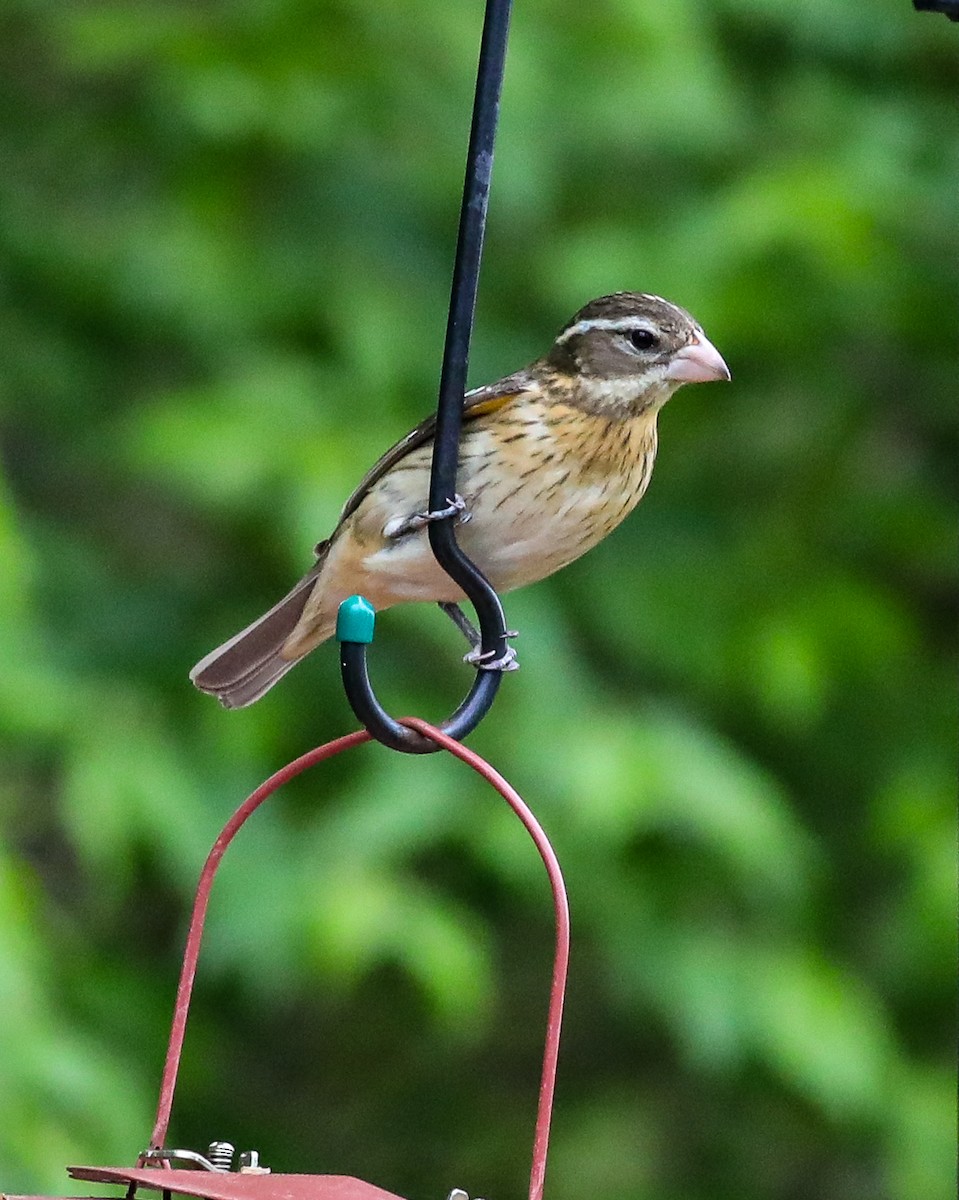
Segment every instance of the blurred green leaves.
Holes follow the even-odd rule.
[[[685,390],[663,415],[657,475],[637,515],[579,565],[506,601],[523,665],[472,742],[518,785],[553,835],[572,891],[574,950],[549,1195],[744,1200],[939,1200],[954,1193],[952,1068],[955,878],[955,499],[956,260],[955,31],[898,0],[867,5],[608,1],[589,7],[524,0],[516,5],[471,375],[481,383],[541,354],[558,325],[592,294],[646,288],[690,306],[732,366],[733,386]],[[4,473],[0,532],[0,1186],[61,1192],[66,1161],[131,1162],[148,1135],[190,894],[209,843],[239,799],[286,760],[352,726],[329,647],[251,711],[225,714],[187,684],[189,665],[286,591],[368,464],[434,404],[480,16],[479,3],[370,5],[354,0],[242,0],[154,4],[13,0],[0,42],[0,403]],[[450,1190],[505,1196],[523,1186],[531,1143],[551,945],[546,884],[535,852],[468,771],[441,758],[410,761],[370,746],[290,784],[232,847],[214,894],[174,1120],[176,1140],[201,1147],[215,1135],[258,1147],[276,1170],[352,1171],[415,1200]],[[468,686],[456,640],[437,613],[408,608],[379,620],[373,672],[392,709],[443,718]]]

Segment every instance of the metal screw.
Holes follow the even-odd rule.
[[[232,1144],[226,1141],[213,1141],[208,1148],[208,1157],[215,1170],[222,1172],[232,1171],[235,1148]]]

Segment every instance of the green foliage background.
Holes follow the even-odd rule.
[[[692,308],[733,368],[732,386],[686,389],[663,415],[656,478],[638,513],[599,549],[555,579],[507,599],[524,665],[472,742],[517,783],[553,835],[571,890],[575,944],[548,1185],[550,1199],[937,1200],[953,1194],[952,1012],[954,875],[955,595],[951,461],[955,450],[958,29],[899,0],[699,0],[517,1],[472,368],[477,384],[524,364],[586,298],[619,287],[658,291]],[[4,487],[0,534],[0,834],[0,1187],[62,1192],[64,1162],[131,1162],[148,1139],[189,897],[207,847],[233,805],[285,760],[354,726],[327,646],[252,710],[226,714],[187,684],[190,664],[287,590],[367,463],[434,404],[481,3],[337,0],[7,0],[0,39],[0,296]],[[466,769],[440,756],[414,761],[368,746],[288,787],[230,853],[215,895],[174,1118],[174,1142],[200,1148],[216,1136],[255,1146],[276,1170],[356,1173],[414,1200],[441,1197],[454,1185],[501,1200],[523,1194],[532,1136],[551,944],[547,888],[534,850]],[[425,606],[384,616],[372,661],[392,709],[443,719],[470,681],[452,627]]]

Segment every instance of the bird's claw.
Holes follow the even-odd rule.
[[[466,502],[462,495],[455,493],[452,499],[448,499],[447,506],[439,510],[416,514],[410,519],[416,523],[417,528],[432,522],[458,516],[461,523],[466,523],[471,519],[471,515],[467,510]]]
[[[423,528],[432,522],[454,517],[459,517],[459,523],[464,524],[471,520],[472,515],[467,509],[465,499],[458,493],[449,500],[446,507],[438,510],[415,513],[407,517],[396,517],[387,522],[383,529],[383,536],[389,539],[396,539]]]
[[[465,655],[463,661],[479,670],[508,672],[518,670],[520,666],[515,649],[508,645],[502,655],[497,656],[495,650],[483,652],[478,646]],[[507,631],[504,637],[511,638],[518,636],[518,631]]]

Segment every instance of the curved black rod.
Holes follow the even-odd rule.
[[[450,305],[440,382],[430,480],[429,509],[433,513],[447,507],[455,495],[459,443],[471,337],[484,235],[512,0],[487,0],[479,59],[464,188],[453,273]],[[501,601],[489,581],[456,543],[453,517],[430,522],[428,529],[430,544],[438,563],[457,582],[476,610],[481,633],[481,652],[492,660],[505,659],[508,650],[507,629]],[[353,711],[375,738],[396,749],[414,753],[436,752],[437,745],[389,717],[377,700],[367,675],[365,643],[345,641],[341,642],[341,670],[346,694]],[[441,729],[459,741],[474,728],[490,708],[501,681],[501,670],[479,670],[468,696]]]
[[[390,748],[409,753],[434,753],[438,748],[436,743],[403,725],[388,714],[375,696],[368,675],[365,643],[344,640],[340,645],[340,657],[343,682],[348,700],[355,714],[367,730],[379,741]],[[479,723],[491,705],[496,693],[496,687],[483,686],[486,679],[494,678],[498,684],[500,672],[479,672],[469,693],[454,714],[441,728],[449,736],[460,741]]]
[[[455,493],[463,402],[466,389],[469,351],[486,220],[497,123],[512,0],[487,0],[467,161],[466,176],[454,266],[449,313],[440,382],[429,497],[430,512],[447,508]],[[506,626],[501,603],[490,583],[456,543],[453,518],[430,523],[428,530],[431,547],[441,566],[461,587],[476,609],[482,637],[482,651],[499,659],[507,653]],[[498,686],[501,672],[483,672]]]

